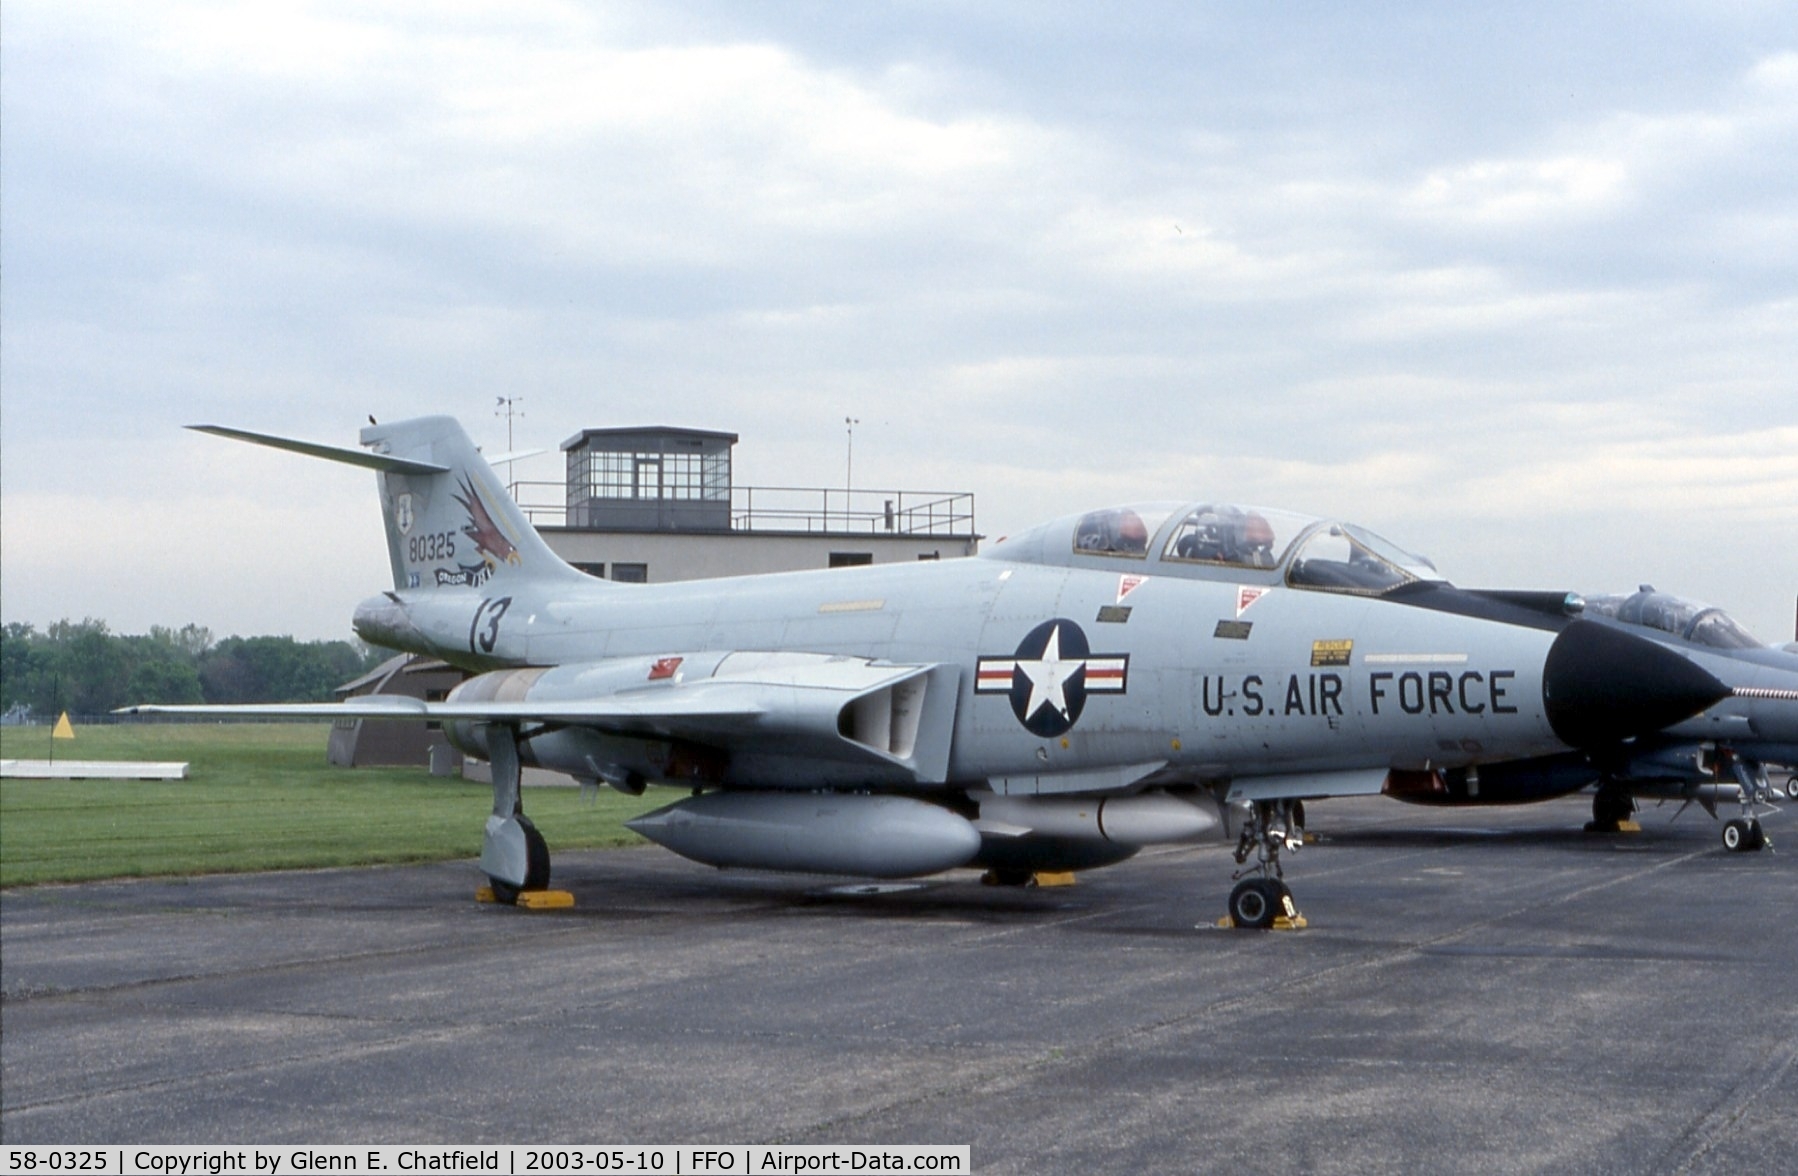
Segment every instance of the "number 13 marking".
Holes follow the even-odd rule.
[[[512,597],[483,600],[475,612],[470,629],[470,652],[492,653],[497,645],[499,624],[512,602]]]

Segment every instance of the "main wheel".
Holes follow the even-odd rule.
[[[1739,819],[1732,819],[1724,824],[1721,835],[1724,848],[1729,851],[1740,851],[1746,848],[1750,837],[1750,831],[1747,822]]]
[[[550,877],[550,856],[545,839],[529,820],[521,815],[518,819],[525,835],[527,864],[525,881],[517,886],[489,876],[489,883],[497,902],[508,905],[515,905],[520,892],[548,889]]]
[[[1260,878],[1250,878],[1238,883],[1229,898],[1229,915],[1238,928],[1270,929],[1281,907],[1276,884]]]
[[[1593,796],[1593,823],[1601,829],[1614,828],[1631,817],[1634,809],[1633,799],[1626,790],[1601,787]]]

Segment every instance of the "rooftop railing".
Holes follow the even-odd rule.
[[[830,488],[737,486],[731,489],[730,531],[864,535],[971,535],[975,533],[974,495],[970,492]],[[512,494],[534,526],[568,526],[569,510],[562,482],[513,482]],[[590,499],[586,504],[589,516],[603,514],[606,504],[614,500],[621,509],[651,506],[653,499]]]

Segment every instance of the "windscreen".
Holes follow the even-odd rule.
[[[1689,600],[1645,586],[1636,593],[1599,596],[1586,598],[1586,613],[1612,618],[1627,624],[1658,630],[1698,644],[1720,649],[1755,649],[1763,647],[1762,643],[1722,609]]]
[[[1405,551],[1370,531],[1347,524],[1333,524],[1315,529],[1294,553],[1286,578],[1290,586],[1322,591],[1369,595],[1378,595],[1415,580],[1440,578],[1428,561]]]

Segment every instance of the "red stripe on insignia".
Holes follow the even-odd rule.
[[[1014,674],[1015,661],[995,661],[978,664],[976,679],[976,689],[998,689],[1009,690]]]
[[[1102,660],[1094,659],[1088,661],[1086,667],[1085,682],[1089,689],[1101,691],[1123,691],[1125,687],[1127,668],[1127,660],[1123,658],[1107,658]]]

